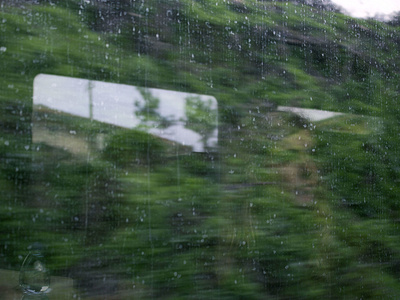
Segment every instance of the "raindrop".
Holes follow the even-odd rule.
[[[50,278],[49,274],[44,262],[44,258],[42,252],[42,245],[36,242],[32,247],[32,249],[25,258],[20,271],[19,283],[25,294],[32,295],[40,295],[49,292]]]

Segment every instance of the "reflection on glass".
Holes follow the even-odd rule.
[[[186,267],[193,266],[205,255],[196,252],[197,248],[213,245],[217,237],[213,229],[209,228],[208,220],[218,213],[218,157],[215,153],[218,139],[217,118],[217,104],[215,98],[208,96],[145,88],[49,75],[38,75],[34,80],[33,114],[33,160],[37,170],[33,179],[39,188],[34,191],[37,207],[45,219],[35,221],[36,232],[44,232],[37,237],[44,243],[52,245],[47,266],[53,274],[67,282],[70,278],[81,299],[125,293],[127,300],[143,293],[145,299],[154,297],[167,286],[187,286],[194,276],[201,278],[209,271],[200,269],[193,271],[195,275],[184,275]],[[52,277],[52,296],[56,293],[61,294],[60,285]],[[173,279],[165,279],[170,273],[173,269]],[[215,250],[211,246],[207,256]],[[64,288],[68,294],[74,293]]]
[[[133,86],[52,75],[40,74],[34,80],[34,99],[35,110],[44,110],[49,109],[125,128],[142,130],[167,140],[191,147],[193,152],[202,152],[216,147],[218,138],[217,119],[217,102],[214,97],[159,89],[143,88]],[[34,141],[40,141],[40,131],[34,129]]]
[[[290,112],[308,120],[313,121],[320,121],[331,118],[337,116],[342,115],[342,113],[328,111],[324,110],[310,109],[282,106],[278,106],[277,109],[279,111],[286,112]]]

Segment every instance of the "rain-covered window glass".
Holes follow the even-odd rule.
[[[400,98],[400,4],[395,1],[372,3],[358,1],[298,0],[13,0],[0,3],[0,299],[393,299],[400,296]]]

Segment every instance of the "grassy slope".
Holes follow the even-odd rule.
[[[121,281],[119,288],[134,291],[137,297],[157,296],[186,298],[193,293],[201,297],[265,299],[266,293],[282,298],[387,297],[399,293],[397,264],[399,260],[397,195],[398,165],[397,67],[398,29],[375,21],[357,21],[336,13],[294,4],[252,1],[183,1],[172,9],[167,1],[135,3],[124,8],[129,13],[118,24],[115,17],[107,16],[105,23],[100,22],[97,9],[89,6],[80,8],[73,0],[55,5],[27,5],[23,8],[3,5],[0,18],[1,76],[1,126],[0,149],[2,164],[0,184],[3,190],[1,244],[4,248],[1,265],[5,268],[17,269],[27,246],[38,239],[51,246],[49,253],[50,267],[56,272],[72,273],[81,283],[81,290],[86,291],[85,278],[102,274],[116,276]],[[70,155],[30,143],[32,81],[39,72],[216,95],[220,106],[221,147],[220,151],[221,183],[216,186],[208,161],[188,159],[181,162],[182,172],[177,178],[175,160],[154,167],[150,178],[142,178],[149,166],[132,169],[128,158],[115,153],[117,146],[88,165]],[[340,111],[350,115],[313,124],[286,114],[274,112],[273,105],[291,105]],[[108,212],[93,210],[89,235],[80,221],[85,214],[83,205],[88,187],[93,193],[89,201],[107,206]],[[88,136],[102,128],[82,123],[81,127]],[[79,267],[85,260],[91,273],[79,272]],[[58,163],[46,162],[46,154],[58,157]],[[102,263],[97,269],[92,266],[102,257]],[[112,195],[118,191],[125,195],[116,198]],[[109,6],[118,13],[123,8]],[[61,163],[60,172],[54,169]]]

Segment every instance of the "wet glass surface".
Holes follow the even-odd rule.
[[[400,176],[399,147],[399,16],[383,20],[350,18],[326,1],[207,1],[143,1],[20,0],[0,2],[0,189],[0,299],[338,299],[396,299],[400,293],[399,272],[400,250],[399,211]]]

